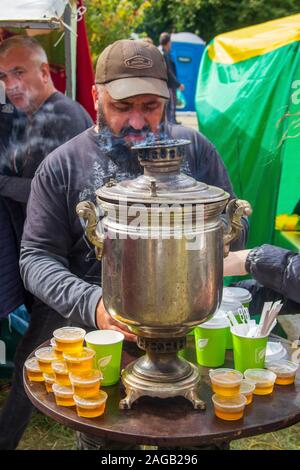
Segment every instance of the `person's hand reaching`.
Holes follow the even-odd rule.
[[[124,325],[117,321],[113,319],[105,309],[103,302],[103,298],[101,298],[98,303],[96,311],[96,322],[99,329],[110,329],[118,331],[124,334],[125,340],[135,342],[137,341],[137,336],[130,332],[130,330]]]
[[[248,255],[251,250],[240,250],[242,251],[231,252],[230,251],[228,255],[224,260],[224,276],[233,276],[244,275],[248,274],[245,268],[245,266],[246,260]]]

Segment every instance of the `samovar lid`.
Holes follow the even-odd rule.
[[[132,151],[137,151],[140,163],[144,168],[144,174],[134,179],[125,180],[118,182],[111,180],[102,187],[96,191],[96,195],[102,200],[113,202],[139,203],[148,204],[156,203],[160,204],[165,203],[171,204],[196,203],[213,203],[223,201],[229,199],[229,194],[222,189],[214,186],[210,186],[180,172],[180,166],[186,145],[190,144],[190,141],[169,139],[165,141],[152,142],[135,146]]]

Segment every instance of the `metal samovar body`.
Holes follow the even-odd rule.
[[[135,179],[119,182],[111,181],[96,191],[97,201],[105,217],[98,223],[95,206],[89,202],[78,203],[77,209],[78,215],[87,221],[86,236],[96,247],[96,255],[102,262],[102,282],[104,306],[113,318],[127,325],[138,337],[138,346],[147,353],[122,371],[122,378],[127,394],[120,404],[121,408],[129,408],[136,399],[144,395],[164,398],[181,395],[190,400],[196,408],[203,409],[205,405],[198,395],[200,376],[197,367],[176,354],[184,347],[186,334],[193,327],[209,319],[220,305],[223,285],[223,257],[228,251],[229,243],[238,236],[242,228],[240,221],[242,216],[250,214],[251,208],[246,201],[233,200],[228,204],[229,194],[220,188],[209,186],[181,173],[180,166],[188,141],[171,140],[136,146],[140,162],[144,169],[144,174]],[[226,214],[220,217],[226,207]]]

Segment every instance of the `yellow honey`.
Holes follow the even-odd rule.
[[[240,385],[242,381],[243,376],[240,372],[233,369],[227,369],[223,368],[221,369],[209,370],[209,374],[212,384],[212,388],[214,392],[218,395],[226,397],[233,397],[240,394]]]
[[[274,383],[276,382],[270,382],[263,385],[257,383],[254,391],[254,395],[267,395],[272,393],[274,388]]]
[[[71,383],[69,378],[69,374],[66,362],[64,361],[54,361],[52,364],[52,368],[55,376],[55,380],[57,384],[64,386],[71,386]]]
[[[244,373],[245,378],[250,381],[255,383],[254,395],[267,395],[273,392],[274,385],[276,378],[276,374],[269,370],[263,369],[247,369]]]
[[[54,374],[48,374],[44,373],[43,375],[45,383],[46,391],[49,393],[53,393],[52,386],[55,382],[55,378]]]
[[[53,348],[51,347],[44,347],[46,348],[41,348],[35,351],[35,355],[38,361],[40,368],[42,372],[50,374],[53,373],[52,368],[52,362],[58,359],[55,352]]]
[[[56,404],[60,406],[64,406],[68,407],[76,405],[75,404],[73,397],[73,390],[71,387],[67,387],[59,385],[55,383],[54,383],[52,387],[53,392],[54,392]]]
[[[299,365],[287,360],[282,360],[280,361],[275,361],[270,363],[267,368],[276,374],[276,378],[275,383],[279,385],[290,385],[294,383],[296,375],[297,370],[299,366]]]
[[[84,341],[84,337],[86,333],[84,329],[75,327],[64,327],[58,329],[53,332],[53,334],[55,341],[57,350],[67,354],[80,354],[82,351]]]
[[[215,394],[212,397],[212,399],[214,406],[215,415],[222,420],[233,421],[241,419],[243,417],[244,411],[246,404],[246,397],[242,395],[238,395],[234,397],[226,397]]]
[[[24,365],[27,373],[28,379],[32,382],[43,382],[44,380],[43,373],[41,370],[36,357],[32,357],[26,361]]]
[[[255,383],[247,381],[244,378],[243,380],[240,387],[240,393],[245,396],[247,401],[246,404],[247,405],[251,404],[253,400],[253,394],[255,387]]]
[[[94,418],[100,416],[104,413],[106,404],[107,396],[106,392],[100,390],[95,397],[86,399],[74,395],[74,399],[78,416],[88,418]]]
[[[58,359],[63,359],[63,352],[58,349],[57,348],[56,342],[54,337],[50,340],[50,344],[52,348],[53,348]]]
[[[85,347],[79,355],[72,355],[64,353],[64,358],[67,364],[68,371],[77,374],[84,374],[92,370],[94,366],[95,351]]]
[[[98,394],[100,387],[100,382],[103,377],[100,371],[95,369],[90,371],[83,375],[77,375],[73,373],[70,373],[70,380],[74,390],[74,394],[82,398],[88,398],[96,396]]]

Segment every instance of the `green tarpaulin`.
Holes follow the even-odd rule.
[[[300,15],[295,15],[290,17],[270,22],[219,36],[209,45],[204,54],[199,74],[196,93],[196,108],[200,131],[214,143],[223,159],[228,170],[236,193],[239,197],[247,200],[252,204],[253,210],[248,246],[253,247],[265,243],[274,243],[275,214],[284,212],[291,213],[300,197]]]

